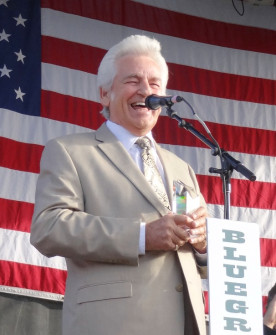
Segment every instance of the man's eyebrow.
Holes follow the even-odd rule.
[[[138,78],[142,77],[136,74],[131,74],[127,76],[123,79],[128,79],[133,78],[140,79]]]
[[[131,74],[127,76],[123,79],[125,80],[133,78],[134,79],[138,79],[142,78],[142,76],[138,74]],[[153,77],[148,79],[150,80],[161,82],[161,78],[157,77]]]

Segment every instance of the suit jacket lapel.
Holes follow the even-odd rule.
[[[96,132],[96,138],[99,142],[98,147],[108,158],[130,181],[149,202],[158,210],[161,215],[165,215],[167,211],[166,209],[154,193],[151,187],[146,180],[141,172],[123,146],[113,134],[108,129],[104,123]]]
[[[173,197],[173,182],[179,180],[179,175],[176,174],[178,162],[175,160],[172,161],[172,157],[171,153],[166,150],[162,149],[160,145],[156,145],[156,148],[162,164],[164,169],[165,176],[167,181],[168,189],[168,194],[170,202],[172,201]],[[184,189],[188,191],[192,197],[194,197],[198,195],[196,192],[193,184],[191,184],[191,180],[189,179],[189,175],[182,177],[181,183],[183,184]]]

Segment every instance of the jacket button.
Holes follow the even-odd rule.
[[[183,285],[181,284],[179,284],[175,286],[176,291],[179,292],[183,292]]]

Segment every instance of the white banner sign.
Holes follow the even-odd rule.
[[[209,323],[210,335],[235,334],[246,334],[263,335],[262,309],[261,273],[260,262],[260,250],[259,227],[256,223],[239,222],[228,220],[213,219],[209,218],[207,222],[208,254],[208,259],[209,305],[209,311],[210,321]]]

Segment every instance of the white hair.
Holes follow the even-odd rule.
[[[100,92],[100,88],[101,88],[107,91],[111,88],[114,79],[117,73],[116,61],[122,57],[129,55],[139,56],[140,55],[147,56],[153,59],[157,64],[160,67],[161,73],[162,88],[165,93],[165,91],[168,79],[168,67],[166,62],[164,58],[161,53],[161,47],[160,43],[156,39],[145,36],[139,35],[131,35],[109,49],[103,58],[100,65],[98,70],[97,81],[97,85],[98,95]],[[102,111],[103,116],[108,119],[109,117],[109,108],[104,107]]]

